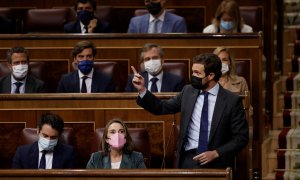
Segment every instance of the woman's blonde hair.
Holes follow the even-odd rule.
[[[234,19],[234,24],[236,29],[237,27],[237,32],[241,32],[241,30],[243,26],[244,23],[242,18],[240,14],[239,6],[236,1],[232,0],[223,0],[219,6],[218,7],[216,11],[215,16],[213,20],[213,24],[214,24],[218,27],[220,27],[221,16],[222,17],[224,13],[226,13]]]
[[[218,55],[222,52],[226,52],[228,55],[230,64],[229,67],[229,74],[232,75],[236,75],[235,69],[236,70],[235,66],[235,62],[233,57],[231,53],[229,48],[223,47],[218,47],[212,52],[217,55]]]

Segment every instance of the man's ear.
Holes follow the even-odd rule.
[[[210,80],[213,80],[215,76],[215,73],[210,73],[209,76],[210,74],[209,78],[210,76]]]

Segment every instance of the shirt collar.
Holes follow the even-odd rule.
[[[158,78],[158,81],[161,81],[162,80],[163,72],[162,70],[161,73],[160,73],[154,77]],[[148,74],[149,82],[154,76],[149,73]]]
[[[217,84],[207,92],[209,92],[209,94],[216,96],[217,96],[218,90],[219,92],[219,87],[220,87],[219,83],[215,83]]]
[[[19,81],[16,80],[12,74],[11,75],[11,81],[13,85],[15,82],[23,82],[21,83],[25,84],[27,78],[27,74],[26,76],[23,80]]]
[[[92,78],[94,69],[93,67],[92,70],[90,71],[91,72],[86,75],[84,75],[79,69],[78,72],[80,80],[83,76],[87,76],[88,78]]]
[[[164,21],[165,15],[165,10],[163,10],[163,12],[157,19],[159,19],[162,23]],[[149,22],[151,22],[155,20],[156,18],[151,14],[150,15]]]

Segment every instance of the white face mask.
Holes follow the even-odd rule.
[[[157,75],[157,74],[162,68],[161,63],[161,59],[153,59],[149,60],[145,62],[144,61],[145,71],[146,71],[152,75]]]
[[[55,149],[53,148],[57,145],[58,139],[56,139],[50,140],[45,138],[41,136],[39,136],[39,138],[38,142],[42,149],[47,151],[51,151]]]
[[[22,79],[27,75],[28,71],[28,64],[21,64],[13,66],[12,67],[12,72],[15,78]]]
[[[222,67],[221,70],[222,74],[226,74],[229,70],[229,68],[228,64],[222,63]]]

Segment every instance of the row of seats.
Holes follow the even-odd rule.
[[[58,8],[44,9],[22,9],[0,8],[0,15],[12,20],[14,27],[15,31],[11,33],[64,33],[63,28],[64,24],[76,19],[76,13],[74,8],[64,7],[56,7]],[[98,6],[95,12],[95,16],[99,19],[110,23],[114,32],[119,33],[123,33],[127,32],[128,25],[131,17],[141,15],[147,12],[145,9],[127,8],[118,8],[110,6]],[[169,9],[174,13],[184,17],[186,19],[188,32],[202,32],[203,28],[211,22],[205,22],[205,8],[203,7],[188,8],[184,7],[177,7]],[[240,8],[242,17],[243,17],[246,23],[253,27],[254,31],[258,31],[263,30],[263,21],[262,17],[263,11],[261,7],[249,6],[244,6]]]
[[[30,74],[44,81],[46,86],[47,92],[51,93],[56,92],[56,89],[61,76],[68,72],[68,63],[65,61],[44,61],[35,61],[30,62]],[[127,83],[128,73],[128,67],[123,67],[120,62],[114,61],[94,61],[94,68],[98,71],[100,71],[112,77],[116,87],[116,92],[123,92],[125,88]],[[167,60],[163,65],[164,72],[169,72],[175,74],[179,76],[184,77],[186,85],[189,83],[190,71],[189,72],[190,64],[188,60],[180,62],[176,62],[176,60]],[[237,74],[243,76],[249,83],[251,82],[250,77],[249,61],[238,60],[236,63],[236,68]],[[0,77],[4,76],[10,72],[6,62],[0,62]],[[78,69],[73,63],[72,71]],[[51,69],[51,71],[48,70]]]
[[[132,138],[134,146],[134,150],[143,153],[145,163],[147,167],[151,167],[151,156],[150,151],[151,149],[150,144],[150,140],[148,132],[145,128],[127,128]],[[105,128],[97,128],[93,134],[92,139],[90,147],[85,147],[87,148],[86,152],[90,153],[102,150],[102,145],[101,147],[103,133]],[[30,144],[38,140],[37,128],[24,128],[21,133],[20,137],[21,141],[16,146],[27,144]],[[79,150],[76,146],[75,139],[76,141],[75,134],[76,132],[70,127],[65,127],[63,132],[59,140],[63,143],[68,144],[74,146],[75,152]],[[2,151],[0,146],[0,153],[3,154],[0,165],[0,169],[6,168],[10,168],[11,164],[12,156],[7,156],[9,153]],[[84,158],[79,156],[80,153],[76,153],[77,163],[83,163],[78,165],[79,168],[85,168],[88,159],[84,162],[78,160]],[[0,135],[0,142],[2,137],[6,135]],[[10,149],[15,152],[16,149]],[[87,157],[91,156],[88,154]]]

